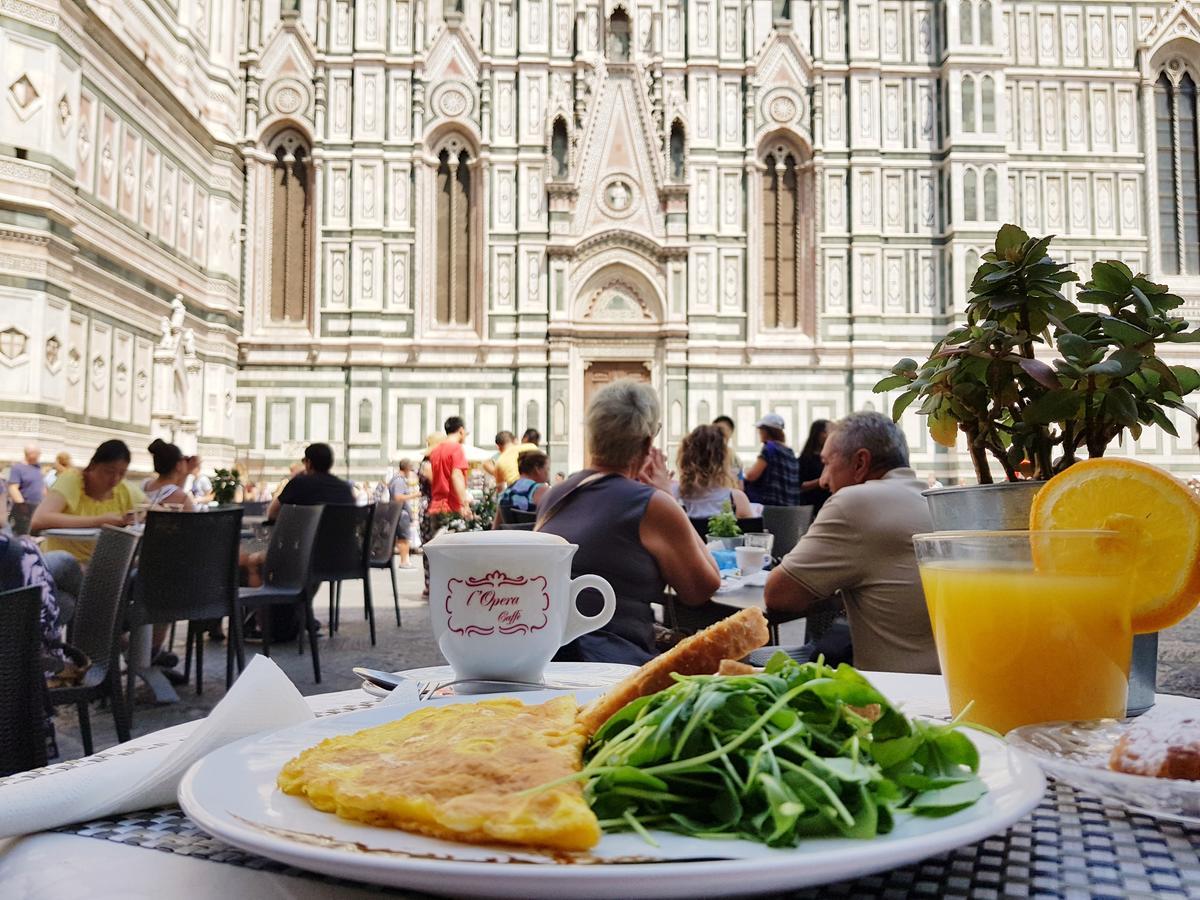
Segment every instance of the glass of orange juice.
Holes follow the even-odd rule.
[[[914,544],[942,672],[946,680],[952,712],[956,715],[972,703],[968,719],[1003,733],[1023,724],[1124,716],[1132,642],[1131,567],[1114,531],[1051,531],[944,532],[914,535]]]

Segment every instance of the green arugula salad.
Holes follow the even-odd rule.
[[[850,665],[833,669],[820,662],[800,664],[778,652],[762,673],[737,676],[678,676],[674,686],[632,702],[611,717],[594,735],[585,753],[584,794],[606,831],[632,830],[653,844],[650,828],[696,836],[748,840],[789,848],[810,837],[870,838],[890,831],[900,816],[944,816],[974,804],[988,790],[977,774],[980,757],[974,744],[953,723],[945,724],[908,719]]]

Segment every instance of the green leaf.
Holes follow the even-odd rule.
[[[1200,327],[1192,331],[1175,332],[1166,337],[1168,341],[1176,343],[1200,343]]]
[[[1054,422],[1063,422],[1079,414],[1083,405],[1083,396],[1069,390],[1055,390],[1047,393],[1031,402],[1024,410],[1023,419],[1027,423],[1037,425],[1047,425]]]
[[[1179,388],[1177,392],[1181,397],[1200,389],[1200,372],[1191,367],[1183,365],[1176,365],[1169,367],[1178,382]]]
[[[1138,419],[1137,405],[1129,391],[1118,385],[1108,390],[1104,403],[1104,409],[1120,424],[1128,427],[1137,423]]]
[[[910,358],[902,358],[892,367],[891,372],[896,375],[907,374],[916,372],[918,368],[917,362]]]
[[[1109,316],[1101,316],[1101,327],[1107,336],[1125,345],[1136,345],[1141,344],[1151,339],[1151,335],[1143,329],[1117,318]]]
[[[1029,235],[1018,226],[1011,224],[1006,224],[999,229],[996,236],[995,251],[998,257],[1015,261],[1015,255],[1029,239]]]
[[[1052,367],[1040,360],[1021,357],[1018,364],[1022,370],[1039,384],[1051,390],[1055,390],[1060,386],[1059,381]]]
[[[897,397],[893,404],[892,411],[892,416],[894,421],[898,421],[903,413],[913,401],[917,398],[918,394],[914,391],[910,392],[906,392]]]
[[[1094,348],[1088,340],[1076,334],[1070,333],[1063,333],[1057,337],[1057,347],[1064,356],[1074,359],[1082,359],[1090,355]]]
[[[1178,432],[1173,423],[1160,407],[1156,404],[1148,404],[1151,417],[1153,422],[1173,437],[1179,437]]]
[[[1094,264],[1091,273],[1091,283],[1096,289],[1113,293],[1123,297],[1128,293],[1130,285],[1130,277],[1110,261],[1101,261]]]
[[[926,813],[945,814],[970,806],[982,797],[988,791],[985,782],[973,775],[969,780],[947,787],[922,792],[914,797],[909,806],[914,811]]]
[[[881,393],[903,387],[907,387],[911,384],[913,379],[908,375],[891,375],[882,379],[873,386],[873,393]]]

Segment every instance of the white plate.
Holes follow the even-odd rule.
[[[554,684],[568,686],[573,689],[603,688],[617,683],[630,673],[636,670],[636,666],[614,663],[549,662],[544,672],[544,680]],[[398,677],[407,680],[437,684],[453,682],[457,677],[450,665],[443,665],[410,669],[391,673]],[[436,697],[490,693],[495,691],[480,690],[478,685],[466,685],[444,688],[434,693]],[[362,690],[372,696],[387,697],[390,691],[363,680]]]
[[[178,801],[189,816],[209,833],[238,847],[298,867],[361,881],[444,894],[501,897],[689,897],[743,894],[790,889],[848,879],[908,864],[999,833],[1033,809],[1044,794],[1044,777],[1028,757],[1011,751],[998,739],[970,732],[981,753],[980,772],[990,792],[972,807],[942,819],[905,818],[891,834],[869,841],[835,838],[806,841],[795,849],[780,850],[745,841],[715,841],[657,832],[657,849],[632,834],[607,834],[590,854],[548,856],[531,850],[452,843],[395,830],[357,824],[313,809],[307,802],[276,789],[276,774],[292,756],[324,739],[397,719],[419,705],[399,703],[310,721],[272,734],[254,736],[219,749],[194,765],[181,782]],[[526,703],[540,703],[562,692],[515,694]],[[474,698],[450,698],[426,703],[476,702]],[[581,702],[598,692],[576,692]],[[887,694],[886,679],[876,679],[877,686]]]
[[[66,539],[85,539],[98,538],[101,529],[97,527],[82,527],[78,528],[59,528],[45,529],[40,532],[38,536],[47,537],[56,537]]]

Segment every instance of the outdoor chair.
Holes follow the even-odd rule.
[[[502,524],[511,524],[515,525],[528,524],[535,524],[537,520],[537,510],[529,510],[507,509],[502,514]]]
[[[304,632],[308,632],[316,684],[321,682],[317,638],[311,611],[311,603],[316,583],[312,576],[313,550],[325,506],[282,505],[276,524],[272,529],[263,567],[263,585],[258,587],[242,587],[237,592],[238,612],[236,619],[240,647],[240,626],[246,611],[253,610],[258,613],[263,655],[270,657],[271,617],[276,607],[289,606],[297,619],[299,630],[299,648],[303,651]]]
[[[772,555],[777,558],[782,558],[798,543],[799,539],[807,530],[813,519],[813,506],[796,506],[776,507],[768,506],[763,509],[763,520],[764,530],[774,535]]]
[[[325,506],[314,552],[313,578],[316,583],[328,582],[330,587],[330,633],[336,631],[340,618],[340,601],[342,582],[350,580],[363,581],[364,614],[369,623],[371,646],[376,644],[375,623],[370,586],[371,532],[375,506],[371,504],[361,506],[329,504]]]
[[[251,501],[240,504],[242,508],[245,517],[255,517],[266,516],[269,504],[261,501]]]
[[[128,599],[129,576],[139,541],[139,535],[107,525],[101,532],[83,581],[75,613],[68,630],[68,642],[88,656],[91,663],[80,684],[49,689],[50,702],[55,706],[75,703],[85,755],[94,752],[88,704],[96,700],[107,700],[112,710],[118,741],[124,743],[130,739],[132,695],[127,697],[122,688],[120,676],[120,637],[125,621],[125,606]]]
[[[404,503],[389,502],[376,505],[371,529],[370,544],[370,560],[369,564],[371,568],[384,568],[389,569],[393,594],[397,626],[402,627],[398,596],[397,572],[395,558],[395,544],[397,527],[404,510]]]
[[[204,636],[207,626],[203,621],[229,617],[229,635],[226,648],[226,688],[233,683],[235,660],[239,673],[244,665],[244,654],[237,610],[240,536],[243,511],[240,507],[229,507],[196,514],[151,510],[147,514],[127,622],[131,628],[187,620],[185,675],[189,675],[194,649],[196,665],[196,694],[202,694]],[[128,691],[132,703],[134,670],[130,665]]]
[[[0,777],[47,765],[46,696],[40,635],[40,621],[42,590],[40,584],[0,593]]]

